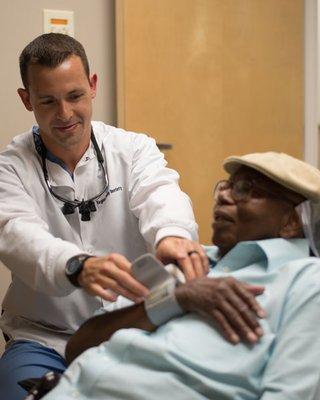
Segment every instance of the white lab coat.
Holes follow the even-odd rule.
[[[1,318],[0,327],[13,339],[26,339],[35,340],[63,354],[66,341],[79,325],[94,314],[101,306],[108,307],[100,298],[88,296],[82,289],[75,289],[64,275],[66,260],[79,253],[102,255],[112,252],[121,253],[132,261],[138,256],[153,248],[161,238],[171,235],[197,239],[197,229],[189,199],[178,187],[178,173],[166,167],[166,162],[156,146],[155,141],[145,135],[128,132],[97,122],[92,122],[94,133],[104,158],[109,180],[109,194],[101,198],[96,212],[92,213],[90,221],[81,221],[78,212],[65,216],[61,210],[62,203],[50,194],[44,179],[40,157],[35,149],[32,131],[17,136],[0,156],[0,260],[12,271],[12,283],[4,299],[3,308],[5,312]],[[50,182],[56,193],[71,199],[87,199],[102,191],[104,180],[92,143],[74,170],[74,180],[59,164],[46,160]],[[115,308],[118,304],[111,304],[109,308]]]

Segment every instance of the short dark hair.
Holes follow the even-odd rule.
[[[52,68],[56,67],[68,58],[73,55],[80,57],[81,60],[88,78],[90,73],[88,60],[84,48],[81,43],[68,35],[57,33],[49,33],[40,35],[36,38],[25,47],[20,55],[19,60],[21,78],[24,86],[26,89],[28,86],[28,66],[37,64]]]

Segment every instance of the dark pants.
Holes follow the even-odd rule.
[[[27,392],[19,386],[17,382],[29,378],[39,378],[49,371],[63,373],[66,368],[65,360],[54,350],[41,345],[35,342],[18,340],[12,343],[6,350],[0,359],[0,399],[11,400],[20,400],[26,397]]]

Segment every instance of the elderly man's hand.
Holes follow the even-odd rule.
[[[241,340],[251,343],[257,342],[259,337],[263,335],[263,331],[259,324],[258,319],[266,316],[265,312],[256,300],[255,296],[261,294],[264,289],[262,286],[254,286],[238,281],[232,277],[214,278],[205,277],[188,282],[176,288],[176,298],[182,308],[186,311],[197,313],[214,322],[222,332],[223,336],[234,345]]]
[[[173,263],[177,264],[183,272],[187,281],[207,275],[209,268],[209,264],[208,259],[201,245],[197,242],[182,238],[176,237],[166,237],[160,241],[157,246],[156,253],[157,258],[161,260],[164,264]]]
[[[81,287],[88,293],[95,296],[98,296],[108,301],[116,301],[117,295],[121,295],[134,301],[135,302],[139,302],[148,295],[149,290],[138,281],[131,275],[131,263],[123,256],[117,253],[113,253],[102,257],[91,257],[85,261],[83,269],[78,277],[78,281]]]

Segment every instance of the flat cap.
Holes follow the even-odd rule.
[[[240,156],[231,156],[225,159],[223,163],[224,168],[229,174],[233,174],[242,166],[246,166],[256,170],[283,186],[303,196],[307,199],[319,201],[320,199],[320,172],[318,169],[303,161],[284,153],[272,152],[267,152],[263,153],[253,153]]]

